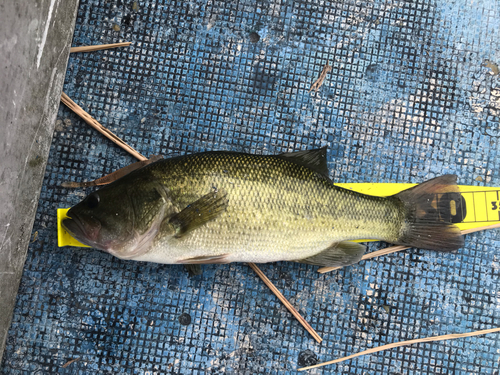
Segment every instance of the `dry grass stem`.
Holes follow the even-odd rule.
[[[98,45],[87,46],[75,47],[71,47],[70,52],[71,53],[87,52],[91,52],[106,49],[116,48],[129,46],[132,42],[125,42],[121,43],[108,44]]]
[[[89,125],[109,139],[123,149],[141,161],[148,160],[145,156],[141,154],[127,144],[120,138],[110,131],[93,118],[79,106],[73,101],[63,92],[61,96],[61,101],[70,109],[79,116]]]
[[[411,248],[410,247],[398,245],[399,246],[393,246],[389,247],[366,254],[360,260],[365,260],[384,255],[397,252],[404,250]],[[496,223],[491,225],[473,228],[461,231],[463,235],[475,232],[480,231],[491,229],[500,228],[500,223]],[[343,267],[323,267],[318,269],[318,273],[325,273],[342,268]]]
[[[86,182],[80,182],[68,181],[61,184],[62,187],[71,188],[87,187],[105,185],[110,183],[126,175],[135,170],[143,167],[158,160],[163,159],[162,155],[153,155],[150,159],[143,161],[139,161],[117,170],[107,175],[95,180]]]
[[[322,72],[321,72],[319,77],[313,84],[308,92],[310,93],[314,89],[316,93],[318,90],[322,85],[329,71],[330,72],[332,70],[332,66],[330,66],[328,62],[327,63],[323,68]]]
[[[500,228],[500,223],[495,223],[497,224],[494,224],[486,226],[478,227],[465,230],[461,231],[463,235],[480,231],[491,229]]]
[[[299,322],[313,337],[319,344],[323,340],[308,323],[300,314],[281,293],[272,283],[258,267],[253,263],[247,263],[256,273],[266,285],[278,298],[285,306],[294,316]]]
[[[500,332],[500,328],[495,328],[491,329],[477,331],[459,334],[451,334],[439,336],[427,337],[428,338],[417,339],[395,343],[385,345],[374,348],[345,357],[338,359],[306,367],[300,368],[299,367],[298,371],[302,371],[320,367],[345,361],[353,358],[386,350],[398,347],[410,345],[418,343],[427,342],[440,341],[468,337],[483,335],[491,333]]]
[[[63,365],[60,367],[64,368],[68,367],[70,365],[75,362],[79,361],[80,359],[80,357],[76,357],[78,358],[75,358],[67,362]]]

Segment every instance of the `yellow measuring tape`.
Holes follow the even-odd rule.
[[[442,219],[456,224],[462,230],[470,229],[500,223],[500,188],[496,187],[484,187],[459,185],[459,193],[438,194],[435,198],[436,202],[439,201],[439,206],[443,211],[438,213]],[[341,183],[335,185],[348,189],[369,195],[378,196],[389,196],[416,185],[417,184],[375,183]],[[62,220],[67,217],[66,214],[69,209],[57,209],[58,247],[66,246],[89,247],[74,239],[61,225]],[[374,240],[358,240],[358,242],[376,241]]]

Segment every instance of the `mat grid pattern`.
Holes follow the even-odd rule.
[[[91,115],[144,155],[160,154],[168,156],[212,150],[227,150],[267,154],[329,146],[328,161],[331,177],[338,182],[418,182],[447,173],[457,173],[461,185],[500,186],[500,100],[498,35],[500,30],[500,7],[497,1],[359,1],[168,1],[80,0],[73,46],[132,41],[131,47],[70,56],[64,91]],[[204,266],[204,275],[190,278],[182,267],[122,261],[97,250],[56,247],[56,208],[73,206],[93,189],[65,189],[60,186],[64,180],[93,180],[136,160],[90,128],[61,104],[29,250],[0,373],[5,374],[220,374],[293,373],[301,365],[330,360],[383,344],[422,337],[500,327],[500,243],[498,231],[468,235],[465,246],[456,254],[442,254],[414,249],[367,261],[321,276],[316,267],[291,263],[266,264],[260,267],[325,340],[318,345],[245,264]],[[494,335],[424,344],[382,352],[325,368],[325,373],[360,374],[500,374],[500,335]],[[307,92],[327,62],[333,67],[318,92]],[[61,365],[78,356],[80,360],[63,369]],[[371,251],[386,245],[378,243],[369,245]]]

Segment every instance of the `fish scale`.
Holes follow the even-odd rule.
[[[182,258],[187,254],[194,256],[231,254],[231,261],[264,262],[280,260],[295,260],[308,257],[322,251],[335,242],[362,237],[371,238],[395,238],[401,224],[398,214],[384,218],[385,205],[395,205],[381,198],[369,197],[360,200],[359,195],[336,187],[323,176],[303,166],[272,156],[264,156],[230,153],[206,153],[171,162],[165,161],[151,166],[151,172],[160,179],[171,191],[173,204],[180,210],[214,188],[225,191],[228,199],[227,210],[223,215],[182,239],[172,239],[169,235],[157,237],[149,254],[145,254],[138,260],[149,260],[153,254],[155,259]]]

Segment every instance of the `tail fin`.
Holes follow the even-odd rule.
[[[446,199],[440,202],[440,198],[443,194],[450,193],[458,193],[457,179],[457,175],[445,175],[430,180],[409,189],[403,191],[393,196],[403,202],[406,214],[405,221],[402,227],[398,243],[409,246],[432,250],[443,251],[454,251],[463,246],[464,240],[460,230],[457,226],[442,220],[441,213],[449,211],[451,207],[445,207],[444,204],[450,204]]]

